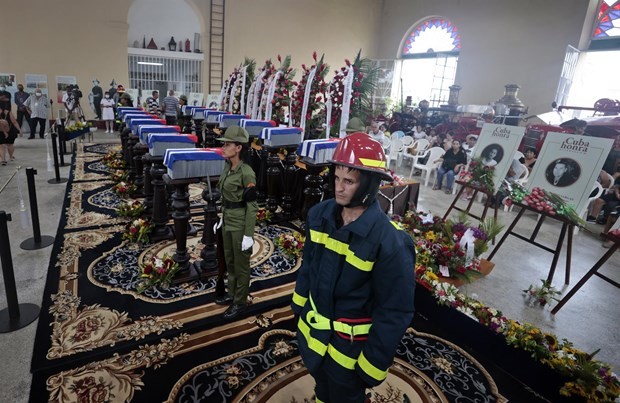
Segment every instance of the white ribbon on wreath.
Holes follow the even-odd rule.
[[[236,79],[231,89],[229,97],[229,101],[227,111],[232,113],[236,91],[238,87],[240,82],[240,78],[238,74],[237,75]]]
[[[278,71],[275,75],[270,85],[266,102],[267,102],[265,111],[265,115],[264,120],[271,120],[272,112],[272,103],[279,78],[281,77],[283,73],[282,71]]]
[[[309,104],[309,100],[311,93],[311,89],[314,78],[317,70],[316,66],[311,69],[308,75],[304,96],[302,109],[301,113],[300,126],[303,132],[305,132],[306,122],[306,116],[308,109]]]
[[[352,97],[352,88],[354,76],[353,65],[350,65],[348,70],[347,75],[344,81],[342,106],[341,115],[339,137],[342,138],[346,137],[346,126],[349,120],[351,99]]]
[[[255,84],[251,107],[251,119],[258,119],[259,109],[260,101],[259,103],[259,98],[261,94],[262,86],[262,82],[266,74],[266,70],[263,70],[259,76],[255,80]]]
[[[247,65],[243,67],[243,74],[242,85],[240,101],[239,100],[240,106],[240,114],[245,114],[245,110],[246,102],[245,104],[246,94],[246,85],[247,69],[250,65]]]
[[[460,240],[459,245],[462,250],[466,252],[466,266],[471,264],[474,257],[475,239],[474,233],[472,229],[467,229]]]
[[[329,139],[330,137],[331,120],[332,106],[331,93],[327,93],[326,96],[326,105],[325,103],[326,111],[326,139]]]
[[[222,87],[222,88],[218,97],[217,104],[217,109],[219,110],[223,110],[222,105],[223,104],[228,82],[226,82]]]
[[[251,117],[252,106],[252,103],[254,91],[256,85],[256,81],[253,81],[248,91],[248,93],[246,101],[246,105],[245,112],[246,110]]]
[[[275,75],[271,75],[273,76],[268,77],[267,81],[263,87],[261,93],[262,91],[260,102],[258,106],[257,119],[262,120],[262,119],[269,120],[266,118],[266,114],[264,114],[263,107],[266,108],[267,106],[267,100],[269,91]]]

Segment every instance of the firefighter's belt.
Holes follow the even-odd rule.
[[[332,320],[322,315],[318,312],[311,296],[309,298],[312,308],[306,315],[306,322],[315,329],[320,330],[331,330],[348,335],[352,342],[358,336],[367,335],[373,323],[368,323],[353,325],[336,320]]]

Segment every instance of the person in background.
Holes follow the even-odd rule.
[[[529,148],[525,150],[524,159],[523,163],[531,174],[531,172],[537,159],[536,154],[536,150],[532,148]]]
[[[381,144],[383,145],[385,139],[385,135],[384,132],[379,129],[379,126],[377,122],[372,122],[371,125],[370,129],[368,133],[370,137],[377,141]]]
[[[599,224],[603,224],[607,221],[607,217],[620,205],[620,177],[616,178],[612,187],[600,197],[593,201],[592,209],[586,220],[589,222],[595,222]],[[599,218],[600,211],[603,211],[603,216]]]
[[[17,122],[19,127],[22,128],[24,118],[26,118],[30,132],[30,138],[34,138],[34,134],[35,132],[32,127],[31,117],[27,109],[24,105],[25,102],[31,95],[24,91],[24,88],[22,84],[18,84],[17,87],[18,90],[15,94],[15,102],[17,109]]]
[[[113,94],[111,94],[113,101],[114,99],[115,105],[120,103],[120,99],[123,94],[125,94],[125,89],[123,85],[122,84],[118,84],[120,85],[117,85],[116,90]]]
[[[348,121],[345,129],[346,135],[349,135],[356,132],[365,132],[365,127],[364,123],[360,118],[354,117]]]
[[[228,276],[228,292],[225,296],[217,298],[215,302],[220,305],[230,305],[223,315],[225,319],[232,320],[246,310],[249,292],[250,274],[250,259],[254,242],[253,237],[256,221],[256,215],[258,210],[256,188],[256,176],[249,163],[247,163],[249,134],[246,130],[238,126],[230,126],[226,131],[223,137],[217,139],[223,142],[222,149],[222,156],[227,160],[219,181],[216,187],[221,191],[223,212],[221,221],[214,226],[214,233],[222,224],[224,254]]]
[[[177,110],[177,123],[180,127],[183,133],[185,133],[185,129],[186,119],[190,121],[191,123],[191,118],[185,115],[182,107],[187,105],[188,100],[186,95],[181,95],[179,98],[179,106]],[[191,134],[191,124],[190,127],[188,134]]]
[[[174,90],[169,90],[168,95],[163,99],[162,114],[164,116],[167,125],[177,125],[177,115],[179,107],[179,103],[178,99],[174,95]]]
[[[508,171],[505,177],[505,181],[506,181],[510,184],[515,182],[522,177],[525,172],[523,165],[518,159],[513,159],[511,166]],[[489,203],[489,207],[493,208],[500,207],[503,200],[508,194],[508,190],[507,186],[504,182],[501,187],[498,191],[493,199]]]
[[[466,142],[467,143],[463,144],[463,148],[467,154],[468,162],[470,161],[473,155],[475,146],[476,145],[478,136],[474,134],[468,134],[466,138]]]
[[[412,132],[413,138],[416,140],[422,139],[426,139],[428,137],[426,132],[423,130],[422,126],[418,124],[418,125],[415,126]]]
[[[21,134],[21,131],[18,127],[16,119],[10,111],[0,108],[0,122],[6,122],[1,124],[0,131],[0,165],[7,165],[6,152],[8,151],[10,161],[14,161],[14,142],[18,134]]]
[[[587,127],[587,122],[583,120],[577,120],[574,124],[574,133],[580,135],[586,135],[585,131]]]
[[[146,99],[146,105],[147,111],[151,114],[155,115],[159,115],[160,114],[160,110],[159,101],[158,102],[159,95],[158,91],[152,91],[152,95]]]
[[[5,110],[10,112],[12,109],[11,100],[12,96],[10,92],[8,91],[7,90],[6,86],[4,83],[0,84],[0,109]]]
[[[113,98],[112,100],[108,91],[106,91],[103,98],[100,103],[100,107],[102,111],[102,120],[104,120],[106,129],[106,133],[113,133],[113,127],[115,115],[114,112],[114,106],[115,104]]]
[[[34,139],[36,133],[37,125],[39,125],[39,136],[42,140],[45,136],[45,132],[49,114],[48,109],[50,105],[48,98],[43,95],[41,89],[36,89],[33,95],[26,99],[24,105],[28,113],[31,117],[32,122],[30,135],[27,139]]]
[[[335,198],[323,201],[309,209],[302,265],[299,270],[291,307],[296,316],[298,346],[304,364],[316,382],[315,393],[317,402],[366,402],[366,388],[375,387],[385,380],[401,338],[409,326],[414,314],[415,264],[415,249],[411,236],[399,226],[391,221],[378,205],[377,194],[381,180],[392,180],[386,169],[386,159],[382,146],[361,131],[344,138],[336,148],[332,158]]]
[[[92,98],[95,113],[97,119],[102,120],[102,115],[101,102],[103,98],[103,91],[100,85],[100,81],[95,78],[92,82],[93,86],[91,90]]]
[[[446,151],[442,158],[437,159],[437,161],[442,161],[442,163],[439,167],[437,173],[436,183],[432,190],[441,190],[444,175],[447,176],[445,193],[449,195],[452,191],[452,187],[454,182],[454,178],[467,163],[467,158],[465,153],[461,147],[460,142],[454,139],[451,144],[452,145],[450,149]]]

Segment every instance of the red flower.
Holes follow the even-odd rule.
[[[152,273],[153,269],[152,265],[149,264],[145,266],[143,270],[144,274],[148,274],[147,275]]]
[[[317,59],[317,53],[315,50],[312,55],[312,56],[316,63]]]
[[[277,59],[280,63],[282,61],[281,57],[282,56],[278,54],[277,57]]]

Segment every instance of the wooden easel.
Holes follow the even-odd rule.
[[[620,237],[607,234],[604,236],[615,243],[609,249],[592,267],[580,280],[562,299],[553,309],[551,313],[555,315],[585,283],[594,275],[595,275],[620,289],[620,283],[617,282],[602,274],[598,273],[598,269],[620,248]]]
[[[453,209],[458,211],[463,212],[469,216],[478,220],[481,222],[485,219],[493,197],[495,197],[486,188],[465,182],[457,180],[454,182],[462,186],[457,193],[452,203],[445,214],[443,218],[445,221]],[[470,211],[478,193],[482,193],[486,195],[487,199],[484,205],[484,208],[481,216],[477,216]],[[466,188],[473,189],[474,191],[465,209],[456,206],[457,202]],[[497,204],[495,204],[494,211],[494,219],[497,220],[498,213]]]
[[[555,215],[549,215],[546,213],[535,209],[525,204],[514,202],[513,205],[521,208],[519,212],[513,221],[487,259],[491,261],[495,254],[500,248],[509,235],[512,235],[554,255],[549,273],[547,279],[549,283],[552,281],[562,248],[564,239],[568,235],[567,240],[566,263],[565,282],[568,286],[570,279],[570,271],[572,251],[572,238],[574,230],[574,224],[564,217]],[[562,226],[558,240],[555,249],[553,249],[537,242],[536,237],[544,221],[547,217],[561,222]],[[530,237],[529,238],[520,234],[513,232],[514,227],[526,211],[532,211],[539,215],[537,223]]]

